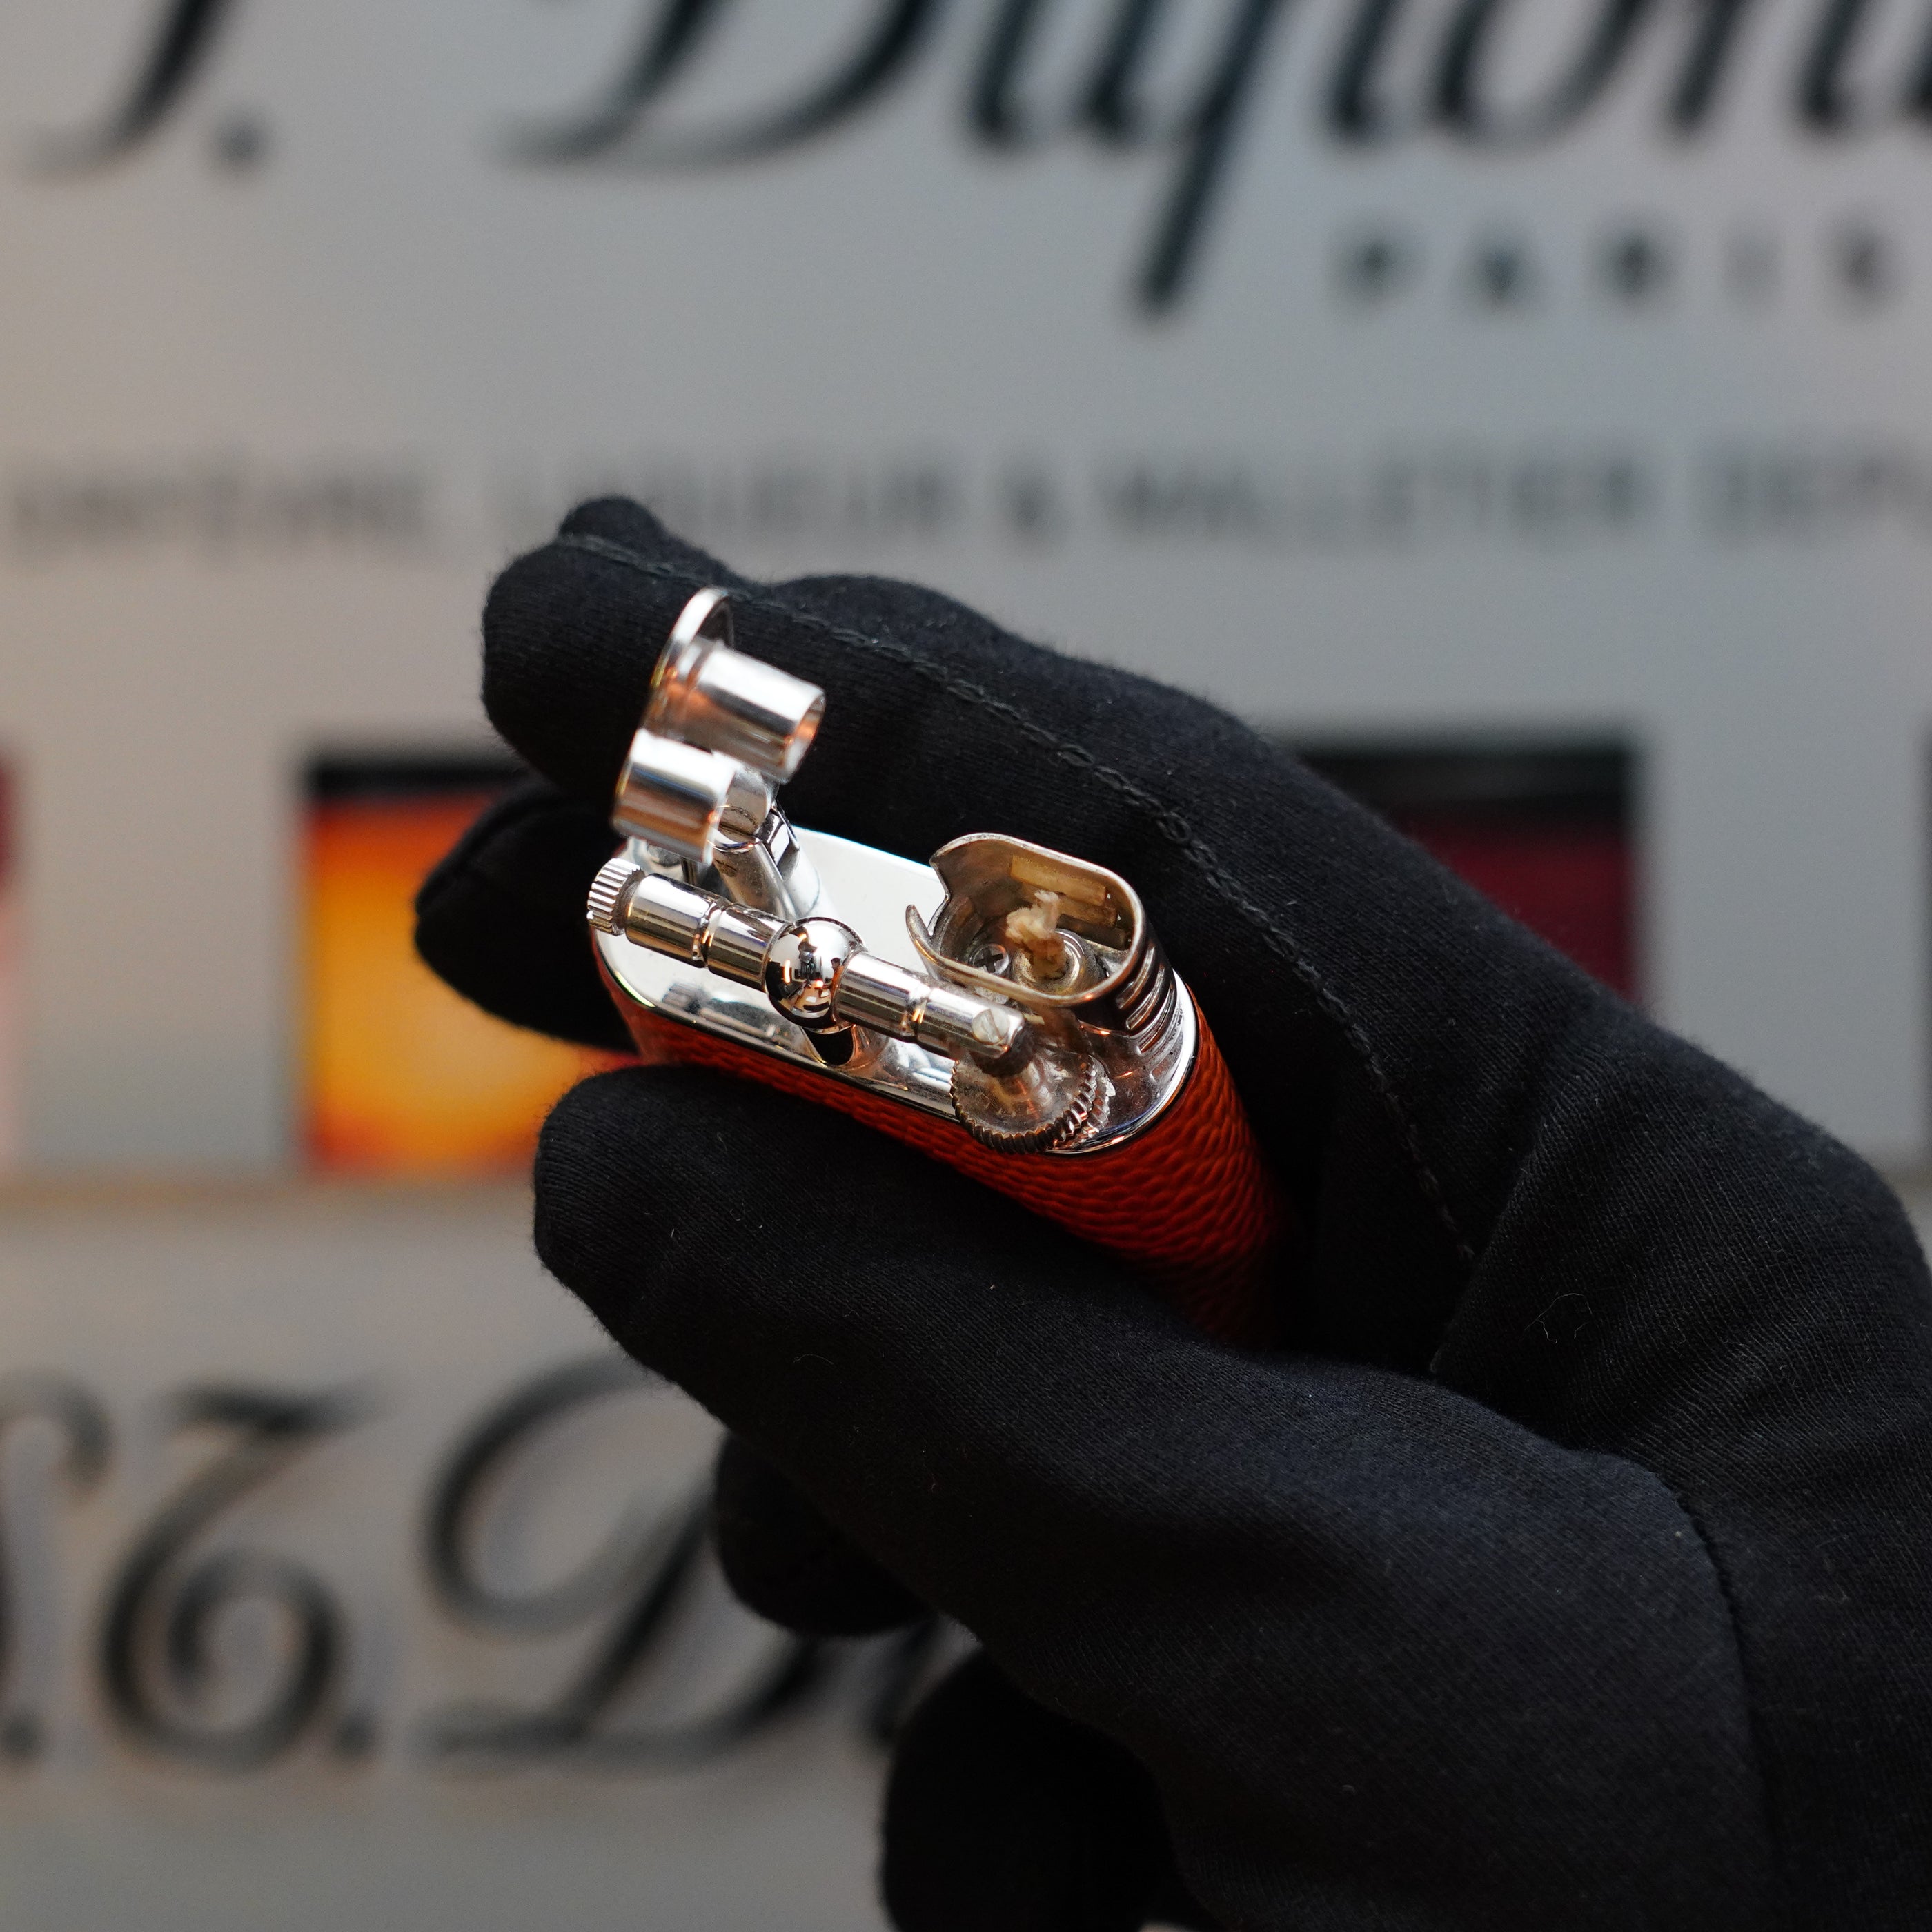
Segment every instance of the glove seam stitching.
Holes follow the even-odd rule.
[[[904,645],[868,636],[788,604],[734,587],[733,596],[749,605],[820,632],[836,641],[898,662],[958,700],[995,712],[1030,738],[1150,812],[1156,830],[1192,858],[1219,893],[1258,928],[1265,944],[1283,960],[1354,1051],[1392,1121],[1427,1202],[1466,1270],[1473,1270],[1477,1259],[1421,1144],[1419,1132],[1360,1022],[1348,1003],[1265,910],[1246,896],[1237,880],[1180,812],[1084,746],[1060,737],[980,685],[954,674]],[[657,562],[611,541],[588,533],[571,532],[556,538],[556,544],[597,556],[661,580],[703,589],[708,580],[673,566]]]

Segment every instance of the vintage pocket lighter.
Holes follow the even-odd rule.
[[[712,1064],[836,1107],[952,1166],[1144,1269],[1201,1325],[1233,1341],[1268,1338],[1269,1265],[1282,1229],[1281,1203],[1211,1035],[1163,953],[1132,886],[1112,872],[1069,855],[989,832],[954,839],[923,864],[790,824],[775,799],[809,748],[825,706],[821,691],[736,650],[727,592],[703,590],[683,609],[661,656],[616,794],[612,824],[627,842],[593,882],[587,910],[599,966],[644,1058]]]

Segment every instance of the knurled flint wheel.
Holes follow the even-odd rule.
[[[1045,1119],[1030,1113],[1006,1124],[1000,1120],[1000,1089],[1010,1083],[997,1082],[968,1059],[954,1063],[950,1088],[956,1117],[976,1142],[998,1152],[1016,1154],[1044,1151],[1069,1144],[1088,1124],[1098,1099],[1100,1076],[1097,1064],[1088,1058],[1055,1054],[1049,1064],[1062,1076],[1062,1103]]]
[[[586,910],[587,921],[594,928],[614,937],[622,933],[623,904],[634,881],[643,875],[643,868],[626,855],[620,854],[606,862],[596,876],[589,892]]]

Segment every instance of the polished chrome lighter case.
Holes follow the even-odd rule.
[[[1179,1096],[1197,1060],[1201,1034],[1193,1004],[1167,964],[1137,894],[1115,873],[1066,854],[989,832],[955,839],[923,864],[791,824],[775,796],[807,753],[825,706],[821,691],[736,651],[727,593],[707,589],[686,604],[664,650],[616,791],[612,821],[626,842],[595,880],[587,910],[602,969],[633,1023],[645,1015],[958,1125],[986,1149],[1077,1158],[1103,1154],[1146,1133]]]

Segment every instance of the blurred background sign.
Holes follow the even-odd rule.
[[[554,1439],[550,1499],[506,1514],[497,1594],[588,1579],[547,1635],[440,1582],[421,1526],[464,1432],[598,1344],[528,1259],[517,1168],[544,1103],[586,1061],[482,1021],[427,979],[406,945],[412,884],[505,770],[476,704],[476,615],[491,573],[584,495],[626,490],[749,572],[884,571],[934,582],[1038,638],[1198,688],[1294,746],[1594,971],[1898,1171],[1926,1156],[1932,481],[1932,20],[1919,0],[13,0],[0,11],[0,1162],[19,1171],[0,1237],[8,1478],[5,1574],[34,1596],[1,1696],[6,1921],[36,1932],[127,1926],[411,1922],[862,1925],[874,1760],[830,1688],[696,1766],[546,1748],[481,1778],[434,1745],[438,1721],[554,1708],[643,1573],[594,1569],[598,1537],[635,1507],[662,1560],[704,1462],[703,1426],[666,1396],[600,1395]],[[755,1681],[760,1639],[714,1606],[729,1650],[631,1679],[595,1728],[671,1722]],[[200,1576],[208,1658],[156,1679],[153,1616]],[[147,1543],[171,1496],[225,1466],[248,1482],[182,1546]],[[267,1402],[286,1404],[302,1454],[271,1468],[249,1446]],[[285,1701],[322,1604],[334,1648],[278,1732]],[[206,1740],[268,1725],[259,1762]]]
[[[23,1156],[37,1168],[274,1168],[307,1144],[302,1018],[303,772],[317,755],[478,752],[474,618],[490,572],[582,494],[626,488],[751,570],[886,569],[937,581],[1034,634],[1189,683],[1298,742],[1615,741],[1635,752],[1634,980],[1658,1012],[1887,1162],[1919,1161],[1928,1119],[1924,826],[1932,398],[1926,392],[1932,25],[1906,0],[825,0],[342,2],[325,14],[265,0],[94,0],[7,10],[0,73],[0,193],[10,292],[0,309],[0,686],[25,826]],[[116,878],[117,927],[141,935],[138,971],[103,928],[97,875],[139,818],[139,861]]]
[[[694,1408],[631,1368],[528,1256],[525,1205],[513,1194],[362,1190],[17,1203],[0,1225],[0,1480],[8,1560],[0,1581],[0,1916],[11,1932],[238,1932],[405,1924],[430,1931],[676,1925],[718,1932],[776,1921],[804,1932],[856,1932],[879,1922],[870,1898],[880,1738],[936,1660],[932,1633],[860,1645],[814,1645],[779,1636],[730,1604],[697,1532],[715,1432]]]

